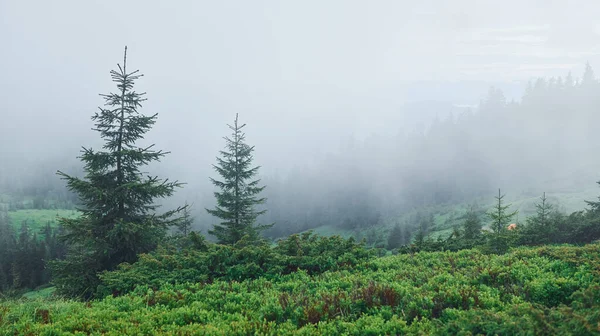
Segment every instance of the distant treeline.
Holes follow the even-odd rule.
[[[34,288],[48,283],[52,277],[46,266],[47,261],[63,258],[67,248],[58,238],[61,231],[61,227],[54,227],[48,224],[38,232],[31,230],[25,221],[18,230],[14,230],[14,225],[10,222],[7,213],[0,210],[0,292],[30,288]]]
[[[567,214],[561,213],[554,204],[549,203],[544,193],[536,205],[536,213],[526,218],[523,223],[514,221],[517,212],[509,212],[510,205],[504,204],[504,196],[499,193],[496,199],[496,206],[490,209],[485,213],[471,209],[464,217],[462,225],[454,227],[453,232],[447,237],[439,236],[436,240],[427,235],[433,224],[432,216],[420,216],[415,235],[398,225],[393,228],[387,238],[386,248],[398,253],[412,253],[420,251],[455,251],[463,249],[478,248],[485,252],[496,253],[505,253],[510,247],[523,246],[533,246],[547,244],[585,244],[600,239],[600,202],[590,201],[588,209]],[[489,229],[483,229],[483,220],[488,220],[491,224]]]
[[[77,195],[69,190],[52,169],[47,166],[56,166],[60,165],[59,161],[54,162],[47,162],[41,167],[32,166],[21,167],[17,170],[12,170],[5,166],[0,165],[0,210],[5,209],[11,211],[26,209],[74,209],[78,201]],[[78,172],[82,169],[72,169]]]
[[[462,114],[434,120],[430,127],[422,132],[399,133],[396,137],[374,135],[363,142],[355,141],[336,154],[331,154],[314,167],[299,168],[283,179],[264,179],[269,188],[264,191],[269,198],[269,211],[266,215],[267,221],[277,223],[267,234],[277,237],[324,225],[330,225],[347,229],[359,228],[364,229],[410,210],[435,205],[469,202],[474,198],[492,194],[499,186],[507,190],[522,190],[532,188],[542,191],[551,188],[571,188],[588,184],[600,167],[600,142],[592,140],[597,138],[597,126],[600,122],[600,83],[595,79],[593,69],[588,65],[582,78],[576,79],[569,74],[566,78],[538,79],[530,82],[520,101],[508,101],[499,89],[491,88],[488,95],[476,110],[466,110]]]
[[[600,167],[594,151],[600,146],[588,140],[595,137],[593,126],[600,118],[593,110],[600,106],[595,94],[600,88],[589,65],[581,80],[566,79],[539,80],[530,86],[521,102],[507,102],[500,91],[492,89],[477,112],[435,121],[426,133],[404,135],[395,140],[373,138],[326,160],[311,173],[299,170],[283,182],[256,178],[260,167],[253,165],[254,146],[247,144],[237,115],[214,166],[216,177],[209,177],[216,189],[214,195],[216,206],[205,211],[213,217],[211,233],[219,244],[233,247],[232,255],[217,247],[207,274],[221,274],[228,262],[238,262],[237,248],[255,255],[238,266],[247,274],[270,271],[264,268],[271,262],[287,272],[296,270],[301,266],[289,264],[286,258],[307,253],[302,249],[288,251],[297,242],[292,238],[280,254],[271,255],[270,244],[262,235],[265,229],[272,238],[324,225],[353,229],[379,226],[382,220],[414,208],[468,201],[477,196],[488,195],[493,184],[509,186],[534,181],[540,182],[578,170],[579,166]],[[71,175],[57,171],[69,188],[59,187],[49,179],[34,188],[3,178],[16,198],[9,200],[8,211],[25,206],[36,208],[79,205],[81,217],[60,219],[61,228],[46,227],[42,232],[32,232],[25,223],[17,233],[4,212],[0,218],[0,290],[33,288],[52,280],[60,294],[87,299],[97,296],[102,274],[138,260],[138,256],[168,245],[178,253],[190,249],[208,249],[203,237],[195,232],[187,203],[163,213],[158,213],[158,203],[172,196],[183,183],[146,175],[142,169],[150,163],[160,160],[169,153],[135,145],[156,122],[157,115],[146,116],[138,112],[146,95],[133,90],[134,82],[142,76],[136,71],[126,72],[125,57],[123,66],[110,72],[119,93],[102,94],[106,106],[91,117],[105,145],[99,151],[84,147],[79,156],[85,175]],[[600,202],[588,202],[591,208],[567,216],[556,211],[543,196],[536,215],[527,219],[527,223],[512,223],[516,214],[509,211],[499,190],[496,205],[486,213],[490,229],[483,231],[481,212],[471,210],[449,238],[441,237],[435,241],[427,237],[433,223],[431,214],[419,214],[413,223],[395,227],[387,238],[387,244],[379,247],[409,253],[426,250],[456,250],[476,247],[488,253],[505,253],[511,246],[556,243],[587,243],[600,238]],[[304,238],[319,246],[314,255],[324,254],[318,238]],[[321,267],[312,260],[303,260],[305,267]],[[177,228],[174,245],[168,230]],[[349,241],[347,249],[355,251],[354,241]],[[348,251],[340,251],[341,261]]]

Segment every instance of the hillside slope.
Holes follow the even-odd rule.
[[[86,303],[53,299],[6,301],[0,304],[0,334],[39,335],[121,335],[125,334],[204,335],[268,335],[285,334],[308,335],[452,334],[571,335],[600,335],[600,243],[582,247],[560,246],[516,249],[505,255],[485,255],[473,249],[456,252],[421,253],[369,259],[351,271],[346,270],[311,276],[302,271],[271,279],[261,278],[253,280],[170,285],[154,288],[142,285],[129,294]]]

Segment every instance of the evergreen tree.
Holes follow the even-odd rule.
[[[434,222],[433,219],[433,215],[429,214],[430,215],[422,215],[424,216],[418,215],[420,219],[419,223],[418,230],[415,236],[415,242],[418,248],[422,248],[426,238],[429,232],[429,229],[433,226]]]
[[[536,211],[536,216],[530,217],[526,220],[529,224],[533,224],[538,226],[542,229],[548,228],[550,216],[553,209],[553,205],[547,202],[546,194],[545,191],[540,199],[541,203],[535,203]]]
[[[258,195],[264,190],[265,186],[259,186],[260,180],[252,180],[259,170],[259,166],[251,167],[253,158],[254,147],[245,143],[245,134],[241,131],[246,124],[238,125],[238,116],[237,114],[233,126],[227,125],[233,132],[230,138],[225,136],[226,145],[225,150],[220,151],[221,157],[217,157],[217,164],[212,166],[223,179],[219,180],[211,178],[212,183],[221,190],[214,193],[218,205],[213,209],[206,209],[208,213],[222,220],[221,224],[215,224],[213,229],[208,232],[215,236],[221,244],[234,244],[247,235],[249,240],[254,241],[258,240],[261,231],[273,225],[256,225],[256,218],[267,211],[265,210],[256,210],[256,206],[266,203],[266,198],[259,198]]]
[[[58,259],[63,259],[65,247],[63,242],[58,239],[58,233],[62,227],[54,228],[49,221],[45,227],[40,230],[40,233],[43,237],[42,243],[40,245],[42,249],[41,254],[41,258],[46,262]],[[51,274],[48,268],[44,267],[43,275],[42,279],[42,283],[46,283],[50,282],[51,278]]]
[[[404,241],[404,233],[402,227],[401,228],[399,224],[396,224],[392,229],[388,237],[387,244],[387,248],[390,250],[398,248],[403,245]]]
[[[29,272],[29,282],[27,287],[32,288],[36,288],[44,283],[45,273],[44,261],[45,255],[45,247],[42,241],[39,240],[36,232],[34,232],[31,241],[27,254],[28,263],[27,268]]]
[[[150,116],[141,115],[138,111],[145,99],[145,93],[134,92],[134,84],[142,75],[139,71],[127,72],[127,48],[125,48],[123,66],[118,65],[118,70],[112,70],[110,74],[118,89],[116,93],[103,94],[104,106],[91,118],[95,123],[95,129],[104,141],[103,150],[95,151],[84,147],[80,158],[84,164],[85,177],[81,178],[68,175],[59,171],[59,175],[67,181],[68,188],[79,196],[81,216],[74,219],[62,218],[60,221],[66,231],[62,238],[70,246],[66,260],[53,262],[53,276],[58,291],[63,294],[88,298],[92,296],[98,283],[97,273],[104,270],[113,270],[119,263],[135,261],[138,254],[153,250],[168,228],[179,220],[173,217],[181,208],[161,214],[155,214],[158,206],[153,202],[157,199],[171,196],[180,183],[162,180],[155,176],[144,176],[140,169],[151,162],[158,161],[169,153],[153,150],[153,146],[137,147],[136,142],[144,137],[156,122],[157,114]]]
[[[465,221],[463,225],[463,237],[467,240],[475,240],[481,237],[481,233],[482,225],[481,220],[477,214],[473,209],[470,209],[466,216]]]
[[[543,244],[554,242],[556,235],[557,226],[554,219],[557,217],[553,215],[553,207],[548,201],[544,192],[541,198],[540,197],[541,202],[535,204],[536,208],[536,214],[527,218],[526,220],[526,224],[520,232],[519,240],[520,244],[532,245]]]
[[[507,210],[512,205],[503,205],[503,199],[506,195],[502,195],[499,188],[497,198],[496,196],[497,204],[492,211],[488,212],[488,215],[492,221],[491,226],[493,233],[499,234],[506,230],[507,226],[510,222],[513,217],[518,213],[518,210],[507,214]]]
[[[15,232],[9,221],[7,213],[3,211],[0,211],[0,292],[11,288],[13,283],[12,274],[12,266],[14,263],[14,259],[16,248]]]
[[[194,220],[194,219],[191,215],[191,207],[186,203],[183,210],[181,220],[175,226],[177,229],[178,233],[182,235],[183,236],[187,236],[191,233]]]
[[[586,85],[593,84],[595,81],[595,77],[594,72],[589,62],[586,63],[586,64],[584,73],[582,79],[581,85]]]
[[[518,212],[518,211],[507,213],[507,210],[511,205],[503,205],[503,196],[499,188],[498,196],[496,198],[497,204],[492,211],[488,212],[488,215],[492,221],[491,226],[493,232],[492,235],[488,237],[487,247],[490,252],[499,254],[504,253],[508,250],[510,244],[511,238],[508,234],[507,227],[511,220]]]
[[[419,250],[420,249],[421,249],[424,243],[426,235],[425,234],[424,229],[423,231],[420,227],[415,236],[415,244]]]
[[[403,230],[404,235],[403,233],[404,238],[402,244],[402,245],[406,245],[411,243],[412,233],[413,235],[413,230],[411,226],[407,224],[405,224]]]
[[[600,217],[600,195],[598,198],[598,201],[585,201],[588,205],[590,207],[589,212],[592,212],[598,214]],[[600,185],[600,181],[597,182],[597,184]]]
[[[567,77],[565,79],[565,86],[568,88],[574,87],[575,83],[571,72],[569,70]]]
[[[577,220],[576,222],[580,223],[577,229],[573,234],[571,239],[575,241],[582,242],[590,242],[600,238],[600,197],[598,197],[599,201],[586,201],[589,207],[589,208],[585,213],[585,220]],[[596,183],[600,185],[600,180]]]
[[[32,246],[35,242],[32,241],[30,234],[30,230],[27,221],[22,221],[17,237],[15,255],[13,259],[12,270],[12,281],[13,279],[12,287],[15,288],[29,287],[30,281],[32,277],[33,268],[31,264],[32,259],[31,254]]]

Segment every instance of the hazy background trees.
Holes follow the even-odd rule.
[[[263,218],[266,223],[276,223],[266,234],[277,237],[325,225],[348,229],[385,224],[391,228],[397,216],[415,208],[444,204],[454,204],[487,197],[500,187],[511,197],[537,197],[545,190],[550,196],[557,192],[589,190],[598,177],[597,168],[600,164],[597,153],[600,148],[594,126],[600,122],[600,100],[596,93],[600,88],[590,65],[580,77],[569,73],[563,77],[532,79],[518,99],[507,99],[501,90],[492,87],[477,107],[461,108],[448,104],[409,104],[405,113],[424,113],[430,121],[422,126],[397,124],[395,133],[383,132],[364,138],[349,136],[326,146],[338,149],[301,155],[293,162],[267,162],[264,158],[278,153],[267,153],[267,147],[258,147],[256,160],[258,165],[268,164],[257,176],[269,187],[264,192],[269,210]],[[50,207],[59,202],[61,208],[72,207],[76,199],[50,171],[64,164],[75,175],[82,174],[76,163],[70,158],[26,165],[21,169],[13,169],[12,165],[2,165],[1,181],[3,190],[22,199],[10,201],[9,207]],[[187,181],[186,187],[172,199],[165,202],[165,206],[177,206],[189,200],[198,206],[194,209],[195,229],[206,232],[213,223],[211,216],[200,209],[214,207],[213,188],[201,176],[209,176],[210,163],[196,171],[196,161],[179,160],[176,153],[186,148],[173,148],[173,158],[159,166],[149,166],[150,170]],[[251,129],[251,138],[260,140],[262,136]]]
[[[434,118],[426,130],[395,136],[373,136],[362,141],[351,141],[336,153],[328,155],[317,162],[296,168],[285,178],[269,179],[267,193],[274,211],[267,214],[272,222],[280,223],[273,228],[272,235],[329,224],[342,227],[349,227],[345,215],[360,219],[362,228],[418,207],[443,204],[455,204],[491,195],[499,186],[513,194],[531,196],[540,195],[545,189],[549,193],[589,189],[596,177],[600,160],[594,153],[598,150],[597,133],[593,126],[600,122],[600,101],[593,92],[600,92],[600,88],[589,66],[582,79],[575,79],[570,74],[565,78],[540,79],[531,81],[521,100],[508,101],[499,89],[491,88],[488,95],[476,109],[464,109],[460,114]]]

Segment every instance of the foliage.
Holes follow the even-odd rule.
[[[463,236],[465,240],[469,240],[474,241],[480,238],[482,234],[481,229],[482,231],[482,225],[481,220],[477,213],[471,209],[467,214],[463,226]]]
[[[498,196],[496,197],[497,203],[495,207],[488,213],[488,215],[492,221],[491,226],[493,233],[498,235],[504,232],[511,220],[517,213],[517,211],[507,213],[507,209],[510,208],[510,204],[508,205],[504,205],[503,202],[505,195],[502,195],[500,189],[498,189]]]
[[[177,234],[184,236],[184,237],[191,233],[194,221],[194,219],[191,214],[191,207],[190,205],[186,203],[183,208],[182,213],[182,217],[180,221],[174,225],[177,230]]]
[[[600,333],[600,244],[592,244],[583,247],[561,246],[516,249],[505,255],[486,255],[474,250],[390,256],[366,261],[353,268],[311,275],[304,270],[271,278],[263,277],[241,281],[216,280],[211,283],[194,283],[164,284],[158,287],[142,285],[129,294],[85,303],[58,299],[2,302],[0,310],[0,334],[45,335],[93,334],[116,335],[130,334],[207,335],[289,334],[294,335],[471,335],[475,334],[504,335],[592,335]],[[288,241],[285,246],[291,248],[293,241]]]
[[[396,224],[392,229],[390,233],[389,234],[387,242],[387,248],[391,250],[394,249],[398,248],[404,244],[405,244],[405,238],[403,229],[400,225]]]
[[[256,210],[256,206],[266,203],[266,198],[260,198],[256,197],[264,190],[265,186],[259,186],[260,180],[250,180],[257,174],[260,167],[251,167],[253,158],[254,147],[245,143],[245,135],[242,131],[246,124],[238,125],[238,114],[233,125],[227,125],[233,131],[232,138],[225,137],[226,145],[226,150],[220,151],[221,157],[217,157],[217,165],[212,165],[223,180],[216,180],[211,178],[212,183],[221,190],[214,193],[218,205],[213,209],[207,209],[208,213],[222,220],[221,224],[217,224],[208,232],[217,237],[218,241],[225,244],[235,244],[245,236],[252,240],[258,240],[261,231],[267,229],[273,225],[257,225],[255,220],[267,210]]]
[[[418,216],[419,219],[417,232],[415,236],[415,243],[418,249],[422,248],[425,242],[425,238],[426,238],[428,234],[430,229],[433,225],[433,217],[432,213],[427,215],[422,215]]]
[[[27,292],[22,295],[23,298],[30,299],[45,298],[49,298],[53,296],[57,288],[53,287],[46,287],[33,291]]]
[[[333,270],[349,269],[372,256],[373,252],[366,249],[363,244],[357,243],[352,238],[344,239],[338,236],[322,237],[308,232],[301,235],[293,235],[286,239],[278,241],[276,246],[245,244],[243,240],[234,245],[208,244],[200,239],[198,234],[194,233],[196,249],[178,250],[172,246],[163,247],[150,254],[142,254],[137,262],[132,264],[125,263],[119,266],[118,270],[103,273],[100,277],[102,280],[101,295],[127,293],[141,284],[156,288],[165,283],[175,284],[188,282],[195,283],[209,283],[217,280],[238,281],[257,278],[262,276],[271,279],[300,270],[304,270],[311,275]]]
[[[573,217],[579,217],[578,220],[579,226],[577,232],[573,233],[575,237],[582,241],[589,242],[600,239],[600,201],[585,201],[589,205],[589,209],[583,214],[577,214]],[[600,180],[598,183],[600,186]]]
[[[486,253],[506,253],[510,247],[522,245],[559,244],[563,243],[578,244],[590,243],[600,238],[600,212],[593,208],[585,211],[577,211],[568,216],[556,210],[554,206],[548,202],[545,193],[541,196],[540,203],[535,204],[536,214],[527,218],[525,225],[518,224],[514,230],[507,230],[506,225],[516,212],[506,214],[509,205],[504,205],[502,201],[504,196],[499,193],[496,205],[487,215],[493,220],[492,224],[493,232],[486,231],[482,232],[479,217],[475,211],[469,210],[464,217],[463,231],[454,226],[450,235],[444,240],[440,235],[436,241],[422,233],[422,226],[417,232],[414,244],[401,247],[397,251],[401,253],[413,253],[417,251],[456,251],[476,247]],[[405,229],[411,229],[405,225]]]
[[[109,73],[119,92],[101,95],[105,102],[105,108],[101,108],[92,118],[96,129],[104,141],[103,150],[97,151],[85,147],[80,158],[84,164],[85,177],[81,178],[57,172],[67,183],[68,187],[77,194],[82,205],[80,218],[62,218],[61,222],[65,229],[64,240],[70,247],[66,260],[54,262],[52,268],[57,291],[68,296],[90,298],[98,283],[96,272],[113,269],[120,263],[136,261],[138,254],[152,250],[164,235],[168,226],[177,222],[172,217],[178,210],[157,215],[155,199],[171,196],[179,183],[162,180],[154,176],[143,176],[142,167],[163,158],[167,153],[153,150],[153,146],[139,147],[135,145],[156,122],[157,115],[147,116],[140,114],[138,110],[146,99],[143,94],[134,91],[134,84],[142,75],[137,71],[127,72],[127,47],[122,65]]]
[[[554,206],[548,202],[545,192],[540,199],[541,203],[536,203],[536,214],[527,218],[525,226],[519,230],[520,232],[519,243],[525,245],[535,245],[561,242],[559,235],[559,224],[563,216],[558,212],[554,210]]]
[[[487,242],[483,249],[486,251],[492,253],[505,253],[508,249],[514,239],[514,235],[507,231],[507,227],[511,220],[519,211],[507,212],[507,210],[511,205],[504,205],[503,200],[506,195],[502,195],[500,189],[498,189],[498,196],[496,197],[497,203],[493,209],[487,213],[492,222],[491,224],[492,234],[486,234],[487,238]]]
[[[65,246],[59,241],[58,235],[62,228],[54,228],[49,223],[39,231],[30,229],[27,221],[23,221],[17,232],[8,215],[0,210],[0,292],[16,294],[20,291],[29,288],[35,288],[50,281],[50,275],[44,264],[44,261],[63,258],[65,251]]]

